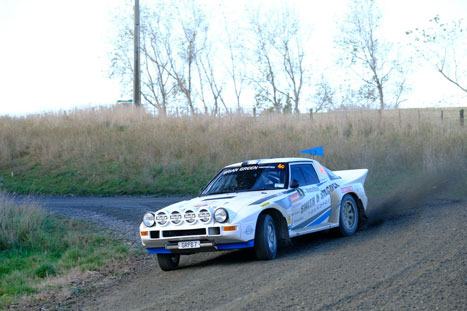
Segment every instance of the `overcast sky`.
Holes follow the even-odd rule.
[[[127,0],[82,0],[78,1],[62,0],[0,0],[0,115],[8,114],[19,115],[49,111],[67,110],[71,108],[113,104],[122,97],[118,81],[108,79],[109,61],[109,53],[112,48],[111,42],[114,31],[113,18],[117,10],[122,8]],[[467,17],[467,0],[428,1],[424,0],[382,0],[379,5],[382,9],[384,31],[387,37],[397,42],[404,39],[404,34],[406,30],[425,25],[428,20],[438,14],[445,20]],[[300,14],[304,23],[313,28],[312,34],[320,43],[320,50],[315,53],[323,65],[333,61],[327,55],[333,54],[333,38],[337,29],[336,23],[344,13],[349,0],[303,1],[288,1],[290,6],[295,7]],[[418,70],[411,75],[413,93],[402,107],[417,107],[441,105],[452,103],[458,105],[463,99],[464,105],[467,98],[453,86],[446,82],[428,66],[420,65]],[[227,14],[236,10],[243,5],[253,2],[269,5],[270,1],[243,0],[235,1],[204,1],[213,7],[210,14],[215,14],[220,4],[224,6]]]

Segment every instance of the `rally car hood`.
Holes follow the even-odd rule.
[[[283,192],[287,190],[284,189],[280,189],[276,190],[256,191],[238,192],[203,196],[194,198],[190,200],[182,201],[163,208],[162,211],[169,213],[176,210],[176,211],[183,212],[189,209],[199,209],[204,207],[213,210],[216,208],[221,207],[227,208],[233,211],[237,212],[242,208],[251,205],[259,204],[265,202],[270,197]]]

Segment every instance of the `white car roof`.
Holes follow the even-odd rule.
[[[301,162],[309,162],[313,164],[314,160],[307,158],[271,158],[269,159],[262,159],[250,160],[242,162],[235,163],[227,166],[224,168],[237,167],[244,165],[266,164],[275,163],[280,163]]]

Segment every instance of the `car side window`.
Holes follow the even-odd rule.
[[[307,183],[305,177],[302,172],[299,166],[300,165],[295,165],[291,166],[291,178],[290,180],[296,179],[297,180],[300,187],[303,186],[307,185]]]
[[[308,185],[315,184],[319,183],[319,179],[312,165],[300,165],[300,169],[301,169],[304,175],[307,182],[306,184]]]
[[[334,180],[342,178],[340,177],[335,174],[330,170],[328,168],[324,167],[324,169],[331,180]]]

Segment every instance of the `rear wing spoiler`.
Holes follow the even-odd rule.
[[[366,177],[368,173],[368,169],[357,169],[353,170],[349,170],[333,171],[335,175],[339,176],[348,183],[360,183],[363,185],[366,179]]]

